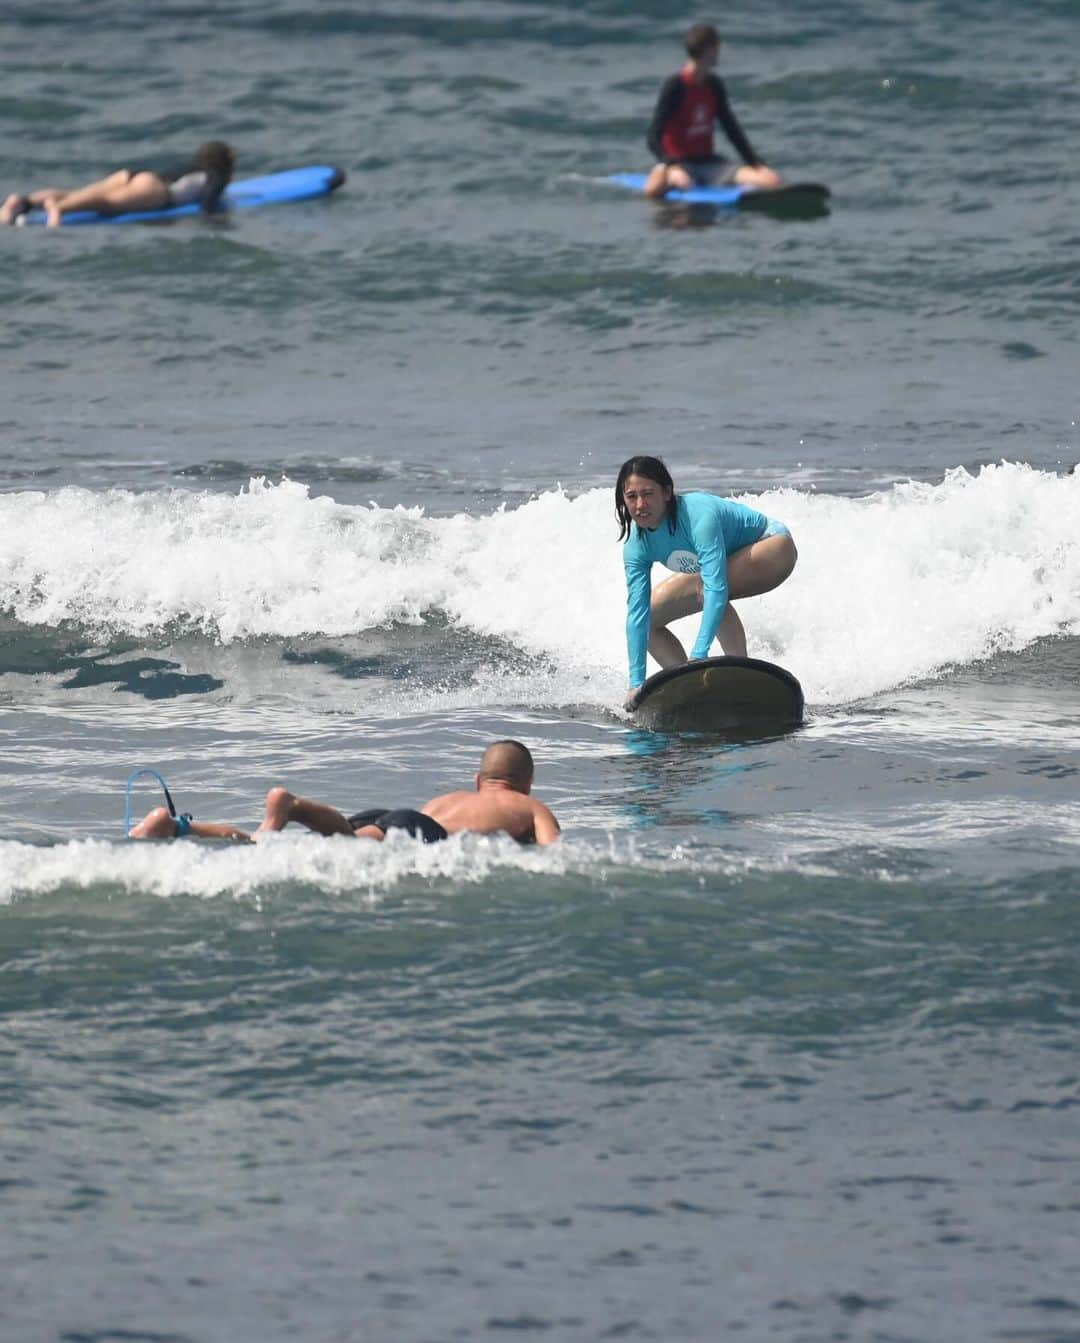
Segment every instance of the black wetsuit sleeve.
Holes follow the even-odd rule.
[[[647,145],[657,161],[667,161],[662,146],[662,136],[667,123],[677,110],[684,95],[685,87],[679,75],[675,74],[666,79],[662,85],[647,135]]]
[[[759,166],[762,162],[755,152],[730,106],[724,84],[717,76],[711,75],[710,82],[716,101],[717,111],[717,119],[728,139],[748,166]]]

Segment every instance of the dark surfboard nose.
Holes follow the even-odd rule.
[[[804,698],[800,683],[790,672],[762,659],[734,657],[718,657],[691,662],[656,673],[642,685],[633,716],[638,725],[658,731],[693,731],[756,735],[790,730],[803,722]]]

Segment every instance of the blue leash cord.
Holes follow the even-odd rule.
[[[167,806],[175,824],[175,837],[182,837],[190,831],[191,816],[188,814],[178,815],[171,795],[161,774],[151,768],[141,768],[131,773],[127,780],[125,800],[125,838],[129,835],[132,825],[131,804],[132,784],[140,776],[149,775],[155,778],[162,788]]]

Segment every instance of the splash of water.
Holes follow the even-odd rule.
[[[426,517],[421,509],[344,506],[288,479],[274,485],[259,477],[237,495],[178,491],[95,493],[75,488],[0,496],[0,608],[28,626],[74,625],[139,638],[161,629],[190,630],[224,643],[315,635],[333,638],[397,624],[422,625],[435,614],[460,628],[504,641],[558,669],[567,685],[593,676],[606,700],[625,669],[623,575],[608,490],[592,490],[574,498],[556,489],[521,506],[481,516]],[[776,592],[740,604],[752,654],[780,662],[800,675],[810,703],[841,703],[1047,637],[1080,630],[1080,479],[1002,462],[973,474],[957,467],[937,483],[905,483],[860,499],[773,489],[745,500],[790,525],[801,556],[794,576]]]

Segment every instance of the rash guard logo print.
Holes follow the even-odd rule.
[[[682,573],[697,573],[700,568],[698,557],[694,552],[686,550],[673,550],[664,563],[669,570]]]

